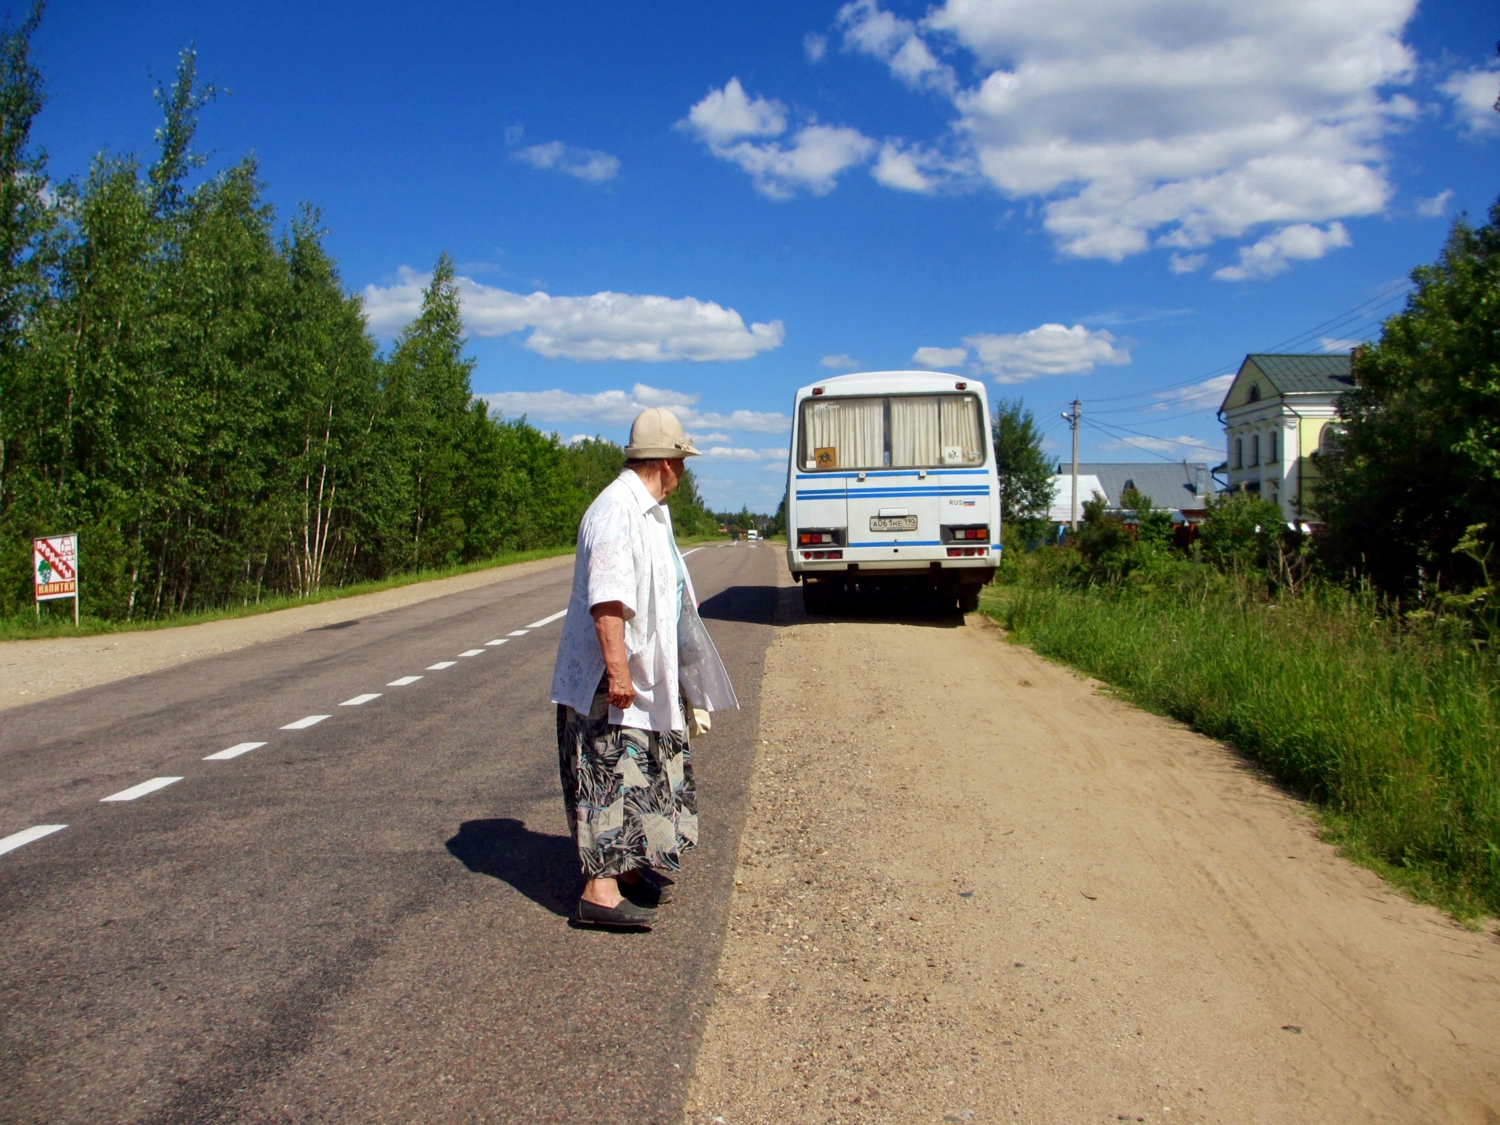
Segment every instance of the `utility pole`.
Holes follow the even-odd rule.
[[[1078,435],[1081,412],[1081,402],[1075,399],[1071,404],[1071,410],[1062,414],[1064,420],[1070,422],[1072,431],[1072,474],[1071,497],[1070,532],[1076,532],[1078,524]]]

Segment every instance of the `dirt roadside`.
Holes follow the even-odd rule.
[[[781,629],[767,656],[759,751],[726,946],[685,1112],[688,1123],[899,1122],[1500,1122],[1500,947],[1492,920],[1476,933],[1402,897],[1319,841],[1307,813],[1220,745],[1098,692],[1097,685],[1002,640],[996,628],[975,617],[960,627],[862,622],[808,623]]]
[[[311,629],[354,619],[553,568],[572,565],[572,554],[500,567],[243,618],[227,619],[187,626],[77,638],[61,638],[0,642],[0,710],[141,674]]]

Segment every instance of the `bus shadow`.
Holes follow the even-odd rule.
[[[939,605],[930,597],[917,594],[874,591],[842,599],[825,614],[809,615],[803,609],[802,590],[798,587],[737,586],[727,588],[699,604],[699,614],[706,621],[740,622],[781,627],[815,621],[851,621],[904,624],[936,628],[957,628],[963,625],[963,616],[947,606]]]
[[[501,880],[557,916],[571,917],[580,888],[576,848],[570,838],[539,833],[527,828],[523,822],[510,818],[467,820],[446,844],[448,851],[471,871]]]

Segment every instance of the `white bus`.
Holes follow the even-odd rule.
[[[980,588],[993,579],[1000,552],[1000,495],[984,388],[980,382],[936,372],[892,371],[833,376],[796,392],[787,493],[787,547],[790,572],[801,585],[808,614],[830,613],[844,596],[879,589],[933,594],[961,613],[977,608]]]

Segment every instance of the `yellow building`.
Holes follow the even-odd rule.
[[[1249,354],[1245,358],[1218,412],[1225,429],[1228,456],[1224,467],[1230,491],[1255,493],[1280,505],[1289,523],[1316,521],[1314,498],[1320,476],[1318,460],[1333,432],[1328,425],[1336,418],[1338,397],[1353,387],[1349,354]]]

